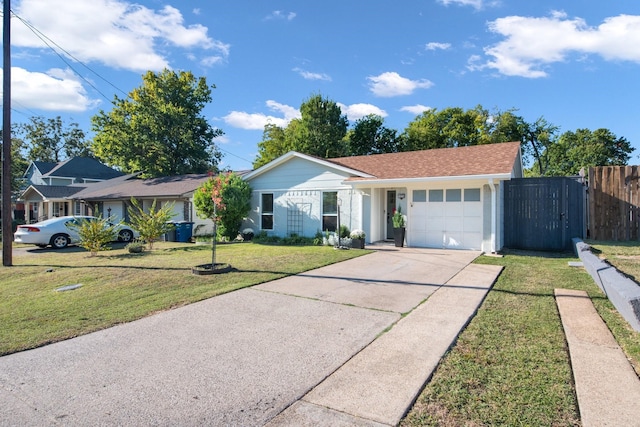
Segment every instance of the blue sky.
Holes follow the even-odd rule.
[[[212,103],[202,112],[212,125],[226,132],[217,142],[225,154],[222,164],[236,170],[251,168],[266,122],[284,126],[298,115],[301,102],[318,93],[338,103],[352,123],[370,112],[384,116],[386,126],[401,131],[425,109],[453,107],[472,108],[479,104],[488,109],[516,109],[530,123],[543,116],[564,131],[605,127],[629,140],[636,149],[630,163],[640,165],[640,2],[624,0],[537,1],[505,0],[432,0],[392,2],[388,0],[263,1],[117,0],[13,0],[10,5],[17,17],[12,18],[12,122],[26,122],[30,116],[61,117],[68,123],[75,120],[90,136],[90,118],[101,109],[110,111],[114,94],[121,97],[141,84],[141,75],[148,70],[187,70],[215,85]],[[33,32],[38,32],[58,53],[47,47]]]

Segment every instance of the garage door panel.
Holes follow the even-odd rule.
[[[480,249],[482,244],[483,216],[483,205],[481,201],[446,201],[447,198],[432,200],[425,202],[415,202],[412,206],[411,225],[411,245],[443,248],[476,249]],[[462,194],[466,194],[463,189]]]
[[[464,217],[463,220],[463,227],[465,231],[471,231],[480,232],[477,230],[481,230],[482,224],[482,218],[478,217]]]
[[[448,232],[448,231],[444,233],[444,240],[443,238],[445,248],[463,248],[463,233],[459,232]]]
[[[438,218],[433,218],[429,220],[426,224],[426,230],[429,231],[443,231],[445,228],[445,219],[442,217]]]
[[[445,226],[444,230],[449,232],[458,231],[462,231],[465,229],[463,228],[464,222],[463,217],[446,217],[445,220]]]
[[[465,248],[478,250],[481,249],[482,243],[482,234],[475,232],[465,232],[463,236],[463,245]]]

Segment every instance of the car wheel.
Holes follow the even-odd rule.
[[[124,229],[119,232],[118,237],[118,241],[125,242],[130,242],[133,238],[133,232],[130,230]]]
[[[63,234],[57,234],[52,237],[51,242],[51,246],[56,249],[62,249],[67,247],[69,243],[69,237]]]

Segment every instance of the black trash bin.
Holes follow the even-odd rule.
[[[192,236],[193,222],[184,221],[180,221],[175,223],[175,227],[176,239],[175,241],[180,242],[189,242]]]

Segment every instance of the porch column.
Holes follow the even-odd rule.
[[[491,253],[496,253],[496,238],[497,216],[497,197],[496,190],[493,178],[489,179],[489,186],[491,190],[491,243],[490,245]]]

